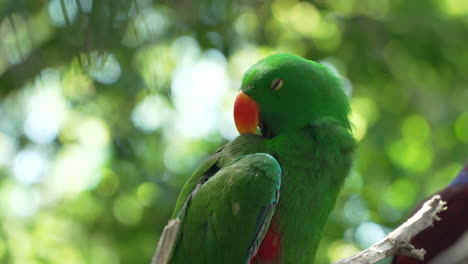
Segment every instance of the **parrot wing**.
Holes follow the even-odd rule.
[[[174,214],[181,220],[181,224],[172,258],[171,263],[216,263],[248,263],[257,251],[268,229],[278,201],[281,178],[281,169],[277,161],[271,155],[260,153],[246,155],[236,159],[223,168],[218,168],[215,163],[220,157],[221,150],[207,160],[194,174],[184,187],[178,200]]]
[[[173,213],[172,218],[180,218],[184,216],[183,214],[185,211],[187,204],[203,184],[219,170],[217,164],[221,157],[224,146],[220,148],[204,162],[199,166],[197,170],[193,173],[189,180],[185,183],[177,200],[175,208]]]

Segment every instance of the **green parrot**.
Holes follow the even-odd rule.
[[[182,221],[169,263],[312,263],[328,216],[334,205],[341,186],[350,170],[356,143],[350,131],[351,126],[348,117],[350,111],[348,98],[342,90],[342,82],[327,67],[291,54],[282,53],[264,58],[251,67],[244,75],[241,88],[234,104],[234,120],[240,136],[223,146],[197,169],[184,186],[178,199],[173,215]]]

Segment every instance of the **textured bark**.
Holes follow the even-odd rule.
[[[425,252],[425,249],[416,249],[410,243],[411,239],[425,229],[432,225],[434,220],[440,220],[437,214],[446,209],[445,204],[446,204],[439,195],[435,195],[430,200],[426,201],[418,212],[383,239],[367,249],[347,258],[334,263],[337,264],[369,264],[374,263],[386,257],[396,255],[404,255],[423,260]]]

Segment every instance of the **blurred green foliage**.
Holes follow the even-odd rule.
[[[355,137],[360,141],[354,171],[347,181],[326,229],[316,263],[326,263],[346,256],[374,242],[402,221],[417,201],[448,184],[467,159],[468,133],[468,44],[468,3],[464,0],[364,0],[300,1],[296,0],[248,1],[53,0],[49,1],[0,1],[0,263],[149,263],[160,232],[170,215],[181,186],[200,162],[222,144],[236,136],[231,115],[233,100],[244,71],[253,63],[264,56],[280,51],[294,53],[329,65],[344,79],[347,92],[351,94],[352,116]]]

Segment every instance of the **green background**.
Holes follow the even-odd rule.
[[[317,263],[327,263],[347,256],[379,239],[402,222],[417,202],[446,185],[462,167],[467,158],[468,134],[468,2],[464,0],[361,0],[300,1],[294,0],[256,1],[157,1],[141,0],[129,1],[91,0],[0,1],[0,263],[24,264],[33,263],[149,263],[162,228],[169,218],[180,188],[199,163],[222,144],[236,136],[232,118],[233,102],[244,71],[258,59],[277,52],[291,52],[326,64],[342,77],[351,99],[354,135],[360,142],[352,175],[348,178],[327,226],[317,257]]]

